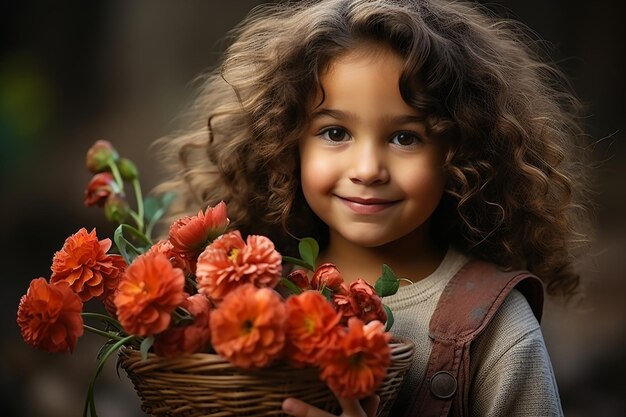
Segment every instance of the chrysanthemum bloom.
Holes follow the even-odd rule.
[[[357,318],[351,318],[348,323],[348,331],[335,343],[327,347],[320,356],[322,370],[320,376],[337,396],[349,398],[363,398],[374,393],[384,378],[391,361],[390,334],[384,331],[384,326],[381,322],[375,321],[365,324]]]
[[[68,282],[73,291],[78,294],[84,303],[94,297],[106,297],[107,293],[115,289],[126,265],[124,259],[119,255],[106,253],[110,248],[112,244],[111,240],[107,238],[99,241],[94,228],[89,234],[85,228],[81,228],[78,232],[67,238],[62,249],[53,256],[51,283],[56,283],[62,281]]]
[[[258,289],[253,284],[245,284],[230,292],[211,314],[210,324],[212,345],[218,353],[235,365],[242,368],[259,368],[267,366],[275,359],[281,355],[285,342],[285,330],[286,308],[281,299],[275,291],[267,288]]]
[[[282,271],[282,257],[275,247],[274,243],[268,237],[257,235],[252,235],[247,237],[245,246],[239,255],[239,259],[241,267],[241,271],[256,287],[268,287],[272,288],[276,286],[280,280]]]
[[[84,203],[86,207],[96,206],[103,207],[105,203],[111,194],[118,192],[117,188],[118,188],[113,176],[110,172],[102,172],[93,176],[85,191]]]
[[[323,288],[327,288],[333,292],[336,292],[340,290],[341,285],[344,281],[339,271],[333,263],[325,263],[317,267],[311,279],[311,286],[313,289],[320,290]]]
[[[191,265],[187,259],[181,256],[178,252],[174,251],[172,243],[168,240],[162,239],[153,244],[150,248],[146,253],[148,255],[153,255],[157,253],[160,253],[166,256],[174,267],[182,269],[185,275],[193,274],[193,270]]]
[[[154,350],[159,355],[167,357],[174,357],[181,354],[190,354],[204,351],[208,348],[210,341],[210,335],[209,320],[211,307],[208,299],[203,294],[196,294],[186,298],[180,306],[190,312],[194,320],[192,324],[177,326],[170,326],[168,329],[156,336],[154,344]]]
[[[221,202],[214,207],[208,207],[204,213],[201,209],[196,216],[187,216],[179,219],[171,225],[169,232],[169,240],[172,244],[174,250],[189,259],[193,261],[198,255],[207,245],[211,241],[224,232],[229,223],[226,206],[225,202]]]
[[[362,279],[358,280],[350,284],[347,295],[340,293],[333,295],[333,301],[338,311],[342,314],[344,324],[351,317],[356,317],[367,323],[373,320],[378,320],[384,323],[387,321],[387,315],[382,304],[382,301],[372,286]]]
[[[26,343],[36,348],[55,353],[65,353],[74,351],[77,340],[83,333],[83,322],[81,314],[83,308],[83,304],[79,296],[73,292],[67,283],[63,282],[53,285],[48,283],[45,278],[38,278],[31,281],[28,291],[20,300],[17,315],[17,322],[20,328],[22,337]]]
[[[125,331],[131,334],[142,336],[148,336],[160,333],[170,325],[172,312],[184,300],[184,287],[185,279],[181,269],[173,267],[167,258],[163,254],[148,255],[144,254],[136,258],[128,268],[120,281],[114,301],[117,311],[118,318]]]
[[[289,296],[286,303],[287,309],[287,337],[286,356],[295,366],[318,365],[318,353],[328,345],[334,344],[336,340],[338,327],[341,317],[322,294],[313,290],[309,290],[297,295]]]
[[[198,258],[196,269],[196,276],[199,292],[217,301],[223,298],[237,287],[246,283],[251,283],[258,287],[274,287],[280,280],[282,269],[282,257],[276,250],[271,240],[263,236],[249,236],[244,243],[238,230],[220,236],[203,251]]]

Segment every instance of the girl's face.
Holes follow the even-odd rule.
[[[347,53],[336,58],[320,78],[324,92],[323,103],[321,91],[309,107],[311,122],[300,143],[301,185],[306,201],[319,218],[329,227],[331,245],[341,242],[366,247],[376,247],[394,242],[400,239],[420,245],[428,240],[427,222],[442,197],[445,182],[443,164],[446,148],[436,140],[427,136],[419,114],[402,99],[399,88],[399,79],[403,64],[401,57],[388,48],[369,46]]]

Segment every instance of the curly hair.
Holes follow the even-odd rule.
[[[531,32],[518,22],[500,18],[477,4],[439,0],[328,0],[273,4],[256,7],[232,32],[232,41],[218,67],[203,76],[199,94],[188,112],[188,128],[158,141],[162,158],[175,175],[156,188],[155,192],[174,191],[180,196],[171,218],[223,200],[227,202],[232,224],[244,233],[260,233],[271,237],[284,252],[294,251],[294,237],[315,236],[324,245],[328,228],[310,211],[300,188],[298,142],[308,123],[306,104],[320,87],[319,76],[335,57],[365,42],[383,43],[405,59],[399,85],[403,100],[425,116],[428,134],[446,138],[450,145],[445,164],[447,179],[445,194],[433,218],[434,237],[473,256],[491,261],[507,269],[528,269],[544,279],[549,294],[573,295],[580,281],[572,263],[586,239],[587,218],[584,132],[580,121],[582,107],[562,73],[548,59]]]

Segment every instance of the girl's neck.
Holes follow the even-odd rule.
[[[442,261],[445,255],[446,249],[438,246],[422,231],[418,230],[396,241],[377,247],[365,247],[353,244],[330,231],[329,246],[319,255],[318,264],[330,262],[336,265],[346,282],[349,283],[361,278],[373,285],[381,274],[383,264],[389,265],[399,278],[407,278],[414,283],[428,276],[435,271]]]

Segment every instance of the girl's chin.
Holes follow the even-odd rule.
[[[380,248],[389,244],[396,240],[394,237],[386,236],[378,236],[374,234],[370,233],[362,234],[351,234],[344,234],[340,237],[342,237],[343,244],[366,249],[373,249]]]

